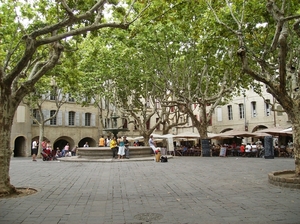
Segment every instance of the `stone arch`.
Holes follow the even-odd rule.
[[[53,149],[56,149],[58,146],[61,151],[68,142],[70,146],[70,150],[71,149],[75,146],[75,142],[71,137],[67,136],[62,136],[58,138],[54,141],[53,145]]]
[[[227,129],[223,129],[220,133],[222,133],[233,130],[233,128],[225,128]]]
[[[14,144],[13,155],[15,157],[25,157],[27,156],[26,149],[26,138],[23,136],[19,136],[14,140]]]
[[[79,142],[78,145],[79,147],[83,147],[83,146],[87,141],[89,145],[91,147],[97,147],[98,145],[98,143],[93,139],[89,137],[84,137],[86,138],[82,138]]]
[[[252,130],[252,132],[254,132],[260,130],[261,130],[269,128],[264,125],[259,125],[255,126]]]

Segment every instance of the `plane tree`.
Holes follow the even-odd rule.
[[[150,64],[156,63],[147,52],[145,47],[147,43],[138,38],[127,37],[122,31],[118,31],[118,38],[106,39],[100,39],[96,37],[92,37],[83,43],[84,47],[93,45],[95,47],[82,48],[82,58],[79,68],[81,72],[85,74],[80,77],[80,81],[84,87],[83,92],[87,92],[95,97],[98,96],[100,101],[104,99],[112,108],[112,110],[106,110],[105,118],[110,118],[114,109],[122,118],[131,119],[127,122],[133,125],[135,130],[144,137],[146,143],[149,138],[150,134],[157,129],[162,129],[163,133],[168,133],[171,128],[178,124],[180,114],[176,108],[168,109],[172,106],[167,107],[160,102],[168,100],[169,96],[165,91],[160,91],[151,84],[151,80],[155,78],[155,72]],[[94,58],[89,56],[94,54]]]
[[[234,47],[236,53],[235,55],[240,61],[239,65],[242,70],[244,76],[249,76],[260,82],[264,83],[267,87],[267,91],[277,100],[288,115],[292,123],[295,160],[295,170],[296,176],[300,176],[300,92],[299,88],[300,84],[300,61],[299,54],[300,32],[300,3],[296,0],[286,0],[278,1],[274,0],[260,1],[230,1],[226,0],[216,2],[205,0],[210,8],[210,12],[220,30],[229,38],[226,46],[230,46]]]
[[[252,78],[248,77],[241,77],[241,69],[237,65],[238,60],[233,55],[234,49],[226,44],[229,38],[223,35],[222,30],[216,28],[215,22],[212,22],[207,5],[203,2],[184,1],[180,4],[176,5],[162,18],[158,18],[155,24],[146,30],[142,30],[147,34],[143,36],[147,41],[147,49],[152,55],[147,57],[147,59],[151,57],[154,63],[151,63],[153,72],[155,70],[155,79],[151,79],[151,83],[162,92],[167,93],[172,96],[164,101],[181,109],[182,114],[186,114],[197,129],[203,139],[207,138],[207,130],[210,123],[211,117],[216,107],[232,97],[234,93],[239,94],[242,88],[247,88],[252,82]]]
[[[0,6],[1,10],[0,17],[1,22],[0,55],[0,137],[0,195],[11,194],[16,192],[16,188],[10,183],[9,170],[11,154],[10,145],[10,136],[13,119],[16,109],[24,97],[30,93],[34,92],[35,84],[46,74],[50,72],[53,68],[61,63],[66,43],[71,39],[76,39],[79,43],[84,38],[86,33],[91,32],[101,36],[100,30],[107,28],[116,29],[122,29],[126,30],[141,14],[148,6],[149,1],[138,2],[132,1],[114,1],[102,0],[94,1],[90,0],[82,1],[20,1],[6,0],[1,2]],[[109,10],[109,20],[105,15],[105,10]],[[140,7],[133,7],[136,3]],[[126,4],[117,4],[121,2]]]

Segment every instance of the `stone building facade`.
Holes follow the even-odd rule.
[[[218,106],[215,110],[208,131],[212,133],[220,133],[229,130],[246,130],[253,132],[260,129],[276,127],[286,128],[292,126],[285,112],[275,112],[271,110],[271,105],[274,101],[273,97],[264,90],[262,94],[266,101],[252,90],[247,90],[243,96],[236,96],[228,103],[222,106]],[[68,142],[71,148],[75,146],[82,147],[87,141],[90,146],[98,146],[98,140],[100,136],[113,135],[103,130],[101,119],[101,111],[96,107],[91,104],[84,107],[71,101],[65,103],[59,111],[57,117],[53,120],[48,121],[45,125],[44,134],[44,138],[50,141],[53,147],[62,149]],[[38,139],[40,129],[38,125],[34,123],[31,117],[29,108],[24,105],[20,105],[15,115],[11,136],[11,148],[14,156],[30,156],[31,150],[31,144],[34,139]],[[56,109],[55,103],[49,99],[43,105],[43,113],[46,117],[50,117]],[[178,134],[185,131],[193,132],[197,132],[196,128],[190,126],[191,121],[186,125],[177,127],[172,129],[171,134]],[[133,124],[129,124],[126,128],[128,128],[128,132],[120,132],[120,135],[126,135],[132,137],[139,136],[139,131],[135,129]],[[123,125],[122,119],[118,119],[118,127]],[[113,122],[104,120],[106,126]],[[281,109],[281,105],[275,105],[275,109]],[[150,122],[157,122],[154,116]],[[194,114],[197,115],[197,109]],[[160,134],[158,130],[156,134]]]

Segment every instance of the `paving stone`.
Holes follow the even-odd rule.
[[[253,223],[257,224],[290,223],[300,223],[300,194],[299,189],[291,189],[272,185],[268,183],[268,173],[275,171],[294,169],[294,159],[278,158],[268,160],[257,158],[240,158],[230,157],[225,160],[217,157],[210,158],[204,157],[176,157],[171,159],[166,163],[154,163],[150,159],[121,162],[82,162],[78,161],[68,162],[44,161],[32,162],[30,158],[12,158],[10,170],[11,183],[17,187],[30,187],[40,190],[36,194],[26,197],[0,200],[0,223],[8,224],[15,223],[71,224],[128,223],[185,223],[224,224]]]

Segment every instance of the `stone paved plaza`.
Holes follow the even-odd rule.
[[[58,223],[63,224],[136,223],[192,223],[215,224],[238,223],[264,223],[268,224],[275,223],[287,224],[292,223],[300,223],[300,191],[296,189],[291,189],[274,186],[268,183],[267,174],[272,171],[294,169],[294,160],[285,158],[265,159],[258,158],[180,157],[170,158],[168,163],[158,163],[147,160],[143,161],[91,162],[68,162],[44,161],[32,162],[30,158],[12,158],[10,172],[11,182],[14,186],[35,188],[40,191],[33,195],[25,197],[8,199],[0,199],[0,224],[7,224],[15,223],[30,224],[41,223],[50,224]]]

